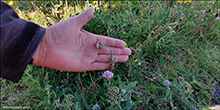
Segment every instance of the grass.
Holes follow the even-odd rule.
[[[61,71],[48,68],[31,65],[28,66],[21,80],[16,84],[1,78],[1,108],[6,107],[16,107],[21,106],[33,109],[92,109],[94,105],[98,104],[103,109],[209,109],[208,107],[220,104],[220,51],[219,49],[220,35],[219,31],[220,25],[219,15],[215,15],[220,11],[216,8],[220,5],[218,1],[213,2],[205,1],[195,1],[188,3],[180,2],[182,3],[167,1],[141,1],[137,2],[133,1],[91,2],[85,2],[81,1],[75,2],[65,2],[60,3],[52,2],[52,6],[47,9],[45,6],[46,2],[27,2],[15,1],[13,7],[21,18],[35,23],[45,28],[55,23],[78,14],[90,6],[94,6],[94,18],[82,28],[88,31],[94,33],[121,39],[127,42],[127,47],[132,48],[132,54],[127,62],[123,63],[117,63],[113,72],[116,75],[109,81],[100,77],[104,71],[94,71],[78,73]],[[97,94],[93,89],[93,81],[97,87]],[[115,103],[107,100],[116,99]],[[82,86],[79,80],[79,76],[81,80]],[[87,94],[84,94],[86,88]]]

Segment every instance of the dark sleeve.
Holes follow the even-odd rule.
[[[29,22],[26,21],[18,17],[18,16],[14,10],[7,4],[1,1],[1,15],[0,13],[1,19],[1,52],[0,50],[1,58],[1,76],[2,78],[10,80],[14,82],[18,82],[21,78],[28,64],[37,48],[40,43],[43,36],[45,32],[45,28],[43,28],[33,23]]]

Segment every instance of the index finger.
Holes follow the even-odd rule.
[[[105,36],[97,35],[96,36],[97,42],[100,41],[101,43],[110,47],[125,48],[126,44],[123,40],[113,38]]]

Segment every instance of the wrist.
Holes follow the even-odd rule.
[[[45,46],[46,39],[48,36],[48,28],[46,28],[44,35],[40,43],[37,48],[32,57],[32,63],[36,65],[43,66],[43,63],[45,55],[47,49],[46,48],[46,44]]]

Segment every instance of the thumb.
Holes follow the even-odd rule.
[[[93,8],[91,7],[89,8],[85,11],[75,17],[77,27],[81,27],[80,28],[84,25],[89,21],[92,19],[93,15]]]

